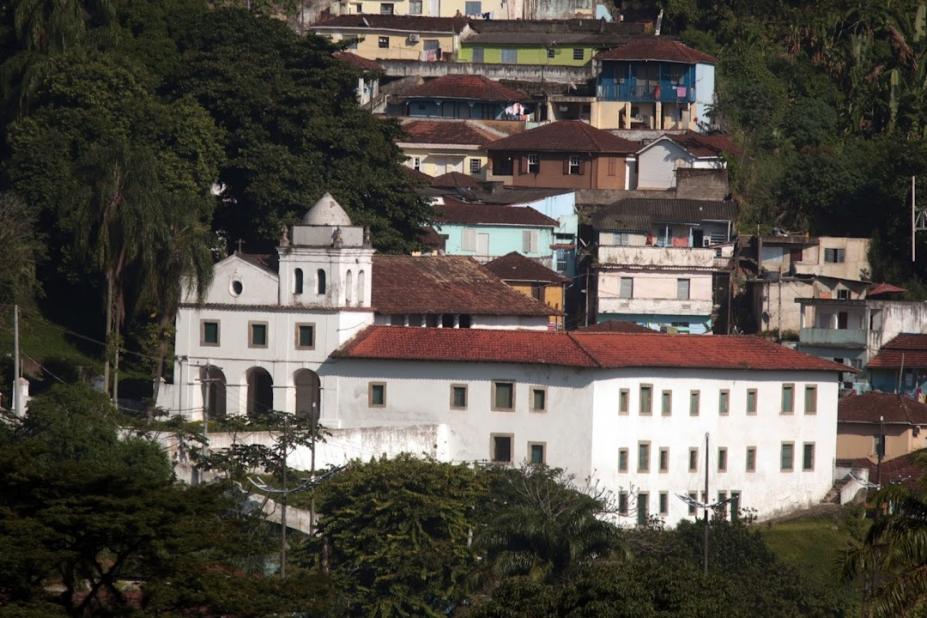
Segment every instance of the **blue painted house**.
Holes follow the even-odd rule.
[[[427,81],[405,93],[406,114],[411,117],[496,120],[525,120],[532,105],[526,106],[530,99],[525,93],[503,85],[480,75],[451,74]]]
[[[530,207],[522,206],[464,202],[445,195],[435,207],[435,231],[445,238],[445,252],[450,255],[466,255],[484,263],[515,251],[550,268],[555,267],[554,230],[559,226],[559,222]]]
[[[622,46],[602,52],[595,57],[600,66],[597,81],[597,99],[599,103],[600,126],[616,126],[623,129],[684,130],[703,131],[712,127],[709,113],[714,101],[715,66],[716,58],[673,39],[659,36],[650,36],[632,39]]]

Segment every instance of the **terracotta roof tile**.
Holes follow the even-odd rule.
[[[569,279],[546,267],[536,260],[527,257],[518,252],[514,251],[486,263],[484,267],[504,281],[542,282],[547,283],[567,283]]]
[[[461,99],[496,102],[512,102],[526,100],[527,96],[524,92],[505,86],[498,82],[493,81],[481,75],[449,74],[426,82],[406,92],[404,97],[411,98],[436,98]]]
[[[429,314],[452,313],[480,315],[544,316],[559,315],[557,311],[514,290],[471,258],[464,256],[423,256],[373,255],[372,304],[378,313],[391,315],[402,314]]]
[[[717,64],[717,58],[708,54],[692,48],[677,40],[661,36],[636,37],[618,47],[600,53],[595,57],[600,60],[643,60],[676,62],[688,64]]]
[[[504,225],[542,227],[556,227],[560,224],[555,220],[530,207],[524,206],[514,206],[463,202],[444,196],[444,205],[434,205],[434,218],[436,222],[450,224],[471,224]]]
[[[364,28],[374,30],[387,29],[414,32],[449,32],[460,33],[470,20],[464,17],[432,17],[397,15],[361,14],[336,16],[318,23],[310,27],[310,30],[323,29],[352,28]]]
[[[838,460],[838,464],[842,463],[844,465],[850,464],[854,467],[868,468],[868,480],[872,483],[877,482],[879,474],[881,474],[880,485],[903,485],[911,489],[920,489],[922,480],[926,476],[925,460],[927,460],[927,449],[921,449],[904,455],[883,461],[881,465],[881,473],[879,471],[876,463],[866,459],[858,459],[850,461]]]
[[[738,155],[742,154],[742,150],[725,134],[720,133],[706,134],[690,131],[677,135],[667,135],[667,138],[685,148],[687,152],[697,157],[717,157],[725,154]]]
[[[869,361],[867,368],[881,368],[896,369],[901,367],[903,358],[903,365],[908,368],[927,368],[927,334],[900,334],[883,346],[877,355]]]
[[[906,289],[889,283],[877,283],[879,284],[874,284],[867,290],[866,297],[869,298],[882,295],[889,294],[903,293],[907,291]]]
[[[543,331],[370,327],[335,354],[342,357],[399,360],[435,360],[465,362],[503,362],[607,368],[679,368],[770,371],[807,371],[840,372],[846,370],[844,366],[795,351],[757,337],[606,333],[551,333]]]
[[[481,131],[466,121],[446,121],[415,120],[406,122],[400,126],[406,135],[405,141],[416,143],[443,144],[456,144],[485,146],[491,143],[496,137],[487,132]]]
[[[633,322],[621,320],[607,320],[596,324],[592,324],[578,328],[576,332],[610,332],[631,333],[654,334],[658,331],[637,324]]]
[[[373,60],[365,58],[351,52],[345,51],[334,52],[333,56],[337,59],[363,71],[376,72],[382,72],[383,68],[380,64]]]
[[[495,141],[486,149],[494,151],[532,151],[582,153],[613,153],[628,154],[638,151],[639,143],[626,140],[604,130],[593,127],[587,123],[576,120],[569,120],[550,123],[536,128]]]
[[[859,395],[851,395],[841,398],[838,405],[838,421],[845,422],[879,423],[880,417],[887,423],[894,424],[908,424],[927,425],[927,405],[905,396],[874,391]]]
[[[379,326],[372,326],[363,331],[342,348],[334,353],[334,357],[400,360],[516,363],[580,367],[595,367],[594,361],[565,335],[543,331],[470,329],[443,329]]]
[[[441,188],[480,188],[480,184],[479,180],[471,176],[458,172],[449,172],[433,178],[430,183],[432,187]]]

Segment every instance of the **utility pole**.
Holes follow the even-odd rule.
[[[316,460],[316,436],[318,425],[319,406],[317,401],[312,401],[311,405],[312,409],[310,410],[311,418],[311,442],[310,447],[311,451],[310,470],[310,481],[314,480],[315,476]],[[310,499],[310,534],[313,534],[315,530],[315,497],[313,492]],[[321,398],[321,383],[319,386],[319,401]]]
[[[13,310],[14,314],[13,318],[14,330],[14,368],[13,403],[12,407],[14,414],[18,417],[22,417],[21,402],[21,393],[20,376],[21,372],[20,361],[19,322],[19,312],[18,305],[14,305]]]
[[[202,381],[204,382],[205,386],[203,417],[203,430],[204,436],[208,441],[208,418],[210,407],[210,399],[212,383],[209,358],[206,358],[205,375]]]
[[[704,485],[705,499],[704,501],[706,505],[704,511],[704,539],[703,543],[704,559],[704,574],[708,576],[709,546],[709,494],[709,464],[710,460],[709,447],[709,432],[705,433],[705,472]]]
[[[880,415],[880,425],[879,438],[877,448],[877,465],[876,484],[881,487],[881,465],[884,458],[885,450],[884,418],[885,417]]]

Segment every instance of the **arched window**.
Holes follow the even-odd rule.
[[[365,274],[364,270],[360,270],[358,274],[357,283],[357,305],[362,306],[365,301]]]
[[[296,405],[295,412],[297,416],[308,418],[318,423],[320,408],[320,380],[318,374],[308,369],[299,369],[294,374],[294,380]]]
[[[298,268],[294,270],[294,294],[303,294],[303,273],[302,269]]]
[[[317,272],[317,294],[324,295],[326,292],[326,275],[324,269],[319,269]]]
[[[345,287],[345,297],[346,305],[350,305],[352,297],[353,289],[353,274],[351,270],[348,270],[346,274]]]
[[[258,367],[253,367],[247,371],[247,414],[251,417],[267,412],[273,409],[273,380],[271,376],[265,369]]]
[[[224,374],[218,367],[212,366],[200,368],[200,375],[204,410],[206,410],[209,419],[223,419],[226,415],[226,379]]]

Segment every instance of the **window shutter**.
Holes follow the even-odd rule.
[[[579,165],[578,174],[580,175],[584,175],[585,171],[585,165],[586,161],[580,157],[579,161]]]
[[[527,230],[523,230],[523,253],[527,253],[531,251],[531,231]]]
[[[476,249],[476,230],[469,228],[463,230],[462,239],[462,250],[472,251]]]
[[[570,159],[567,155],[563,160],[563,175],[568,175],[569,173],[569,163]]]
[[[520,175],[525,175],[527,167],[526,159],[523,155],[518,157],[517,173]]]

